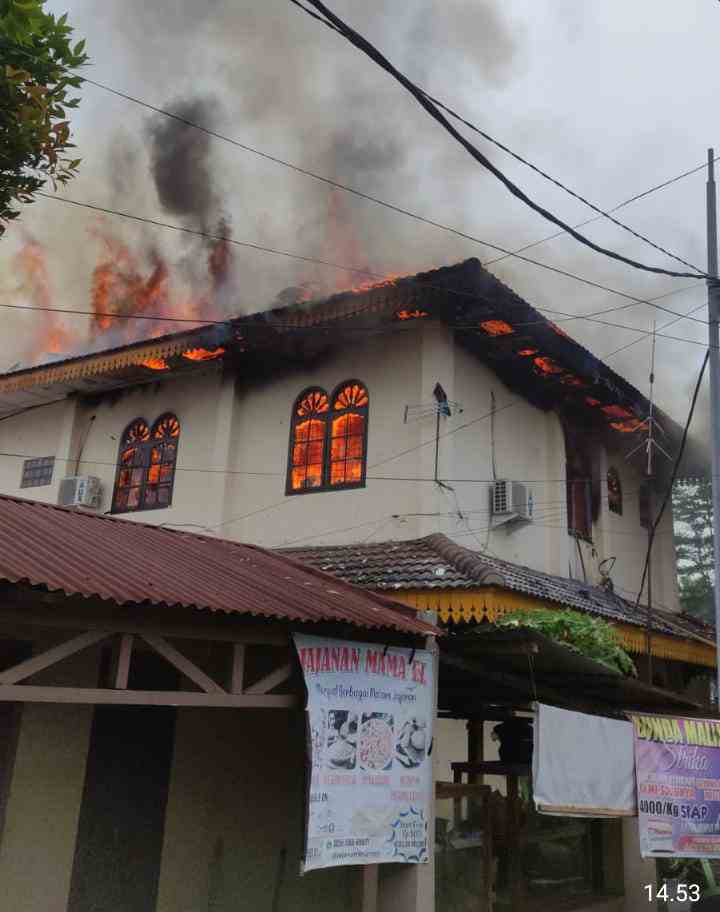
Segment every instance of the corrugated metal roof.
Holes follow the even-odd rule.
[[[438,629],[417,619],[415,612],[384,597],[357,588],[279,554],[254,546],[0,495],[0,580],[43,587],[71,596],[96,597],[122,605],[149,603],[156,605],[178,606],[304,622],[335,621],[366,628],[387,628],[420,635],[439,633]]]
[[[613,621],[641,626],[646,625],[646,611],[642,605],[636,609],[633,603],[606,589],[576,580],[552,575],[458,545],[442,534],[436,533],[420,539],[349,545],[278,549],[278,553],[287,555],[352,584],[376,591],[411,590],[470,590],[482,585],[496,585]],[[714,629],[698,620],[665,611],[653,610],[653,628],[658,632],[714,641]]]

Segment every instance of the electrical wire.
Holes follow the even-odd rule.
[[[578,241],[596,252],[640,270],[675,277],[695,278],[700,277],[707,278],[707,274],[641,235],[634,234],[672,258],[678,260],[693,269],[693,273],[674,271],[644,264],[597,244],[578,232],[574,228],[534,201],[512,181],[454,127],[440,111],[440,107],[476,131],[481,132],[423,91],[392,65],[388,59],[371,43],[348,25],[319,0],[306,0],[328,20],[351,43],[387,72],[406,89],[427,112],[435,120],[480,164],[496,177],[510,193],[546,219],[564,230]],[[307,14],[309,9],[299,0],[289,1]]]
[[[705,355],[695,386],[679,449],[675,459],[671,475],[661,507],[651,527],[639,590],[634,607],[638,607],[645,586],[653,541],[656,535],[658,526],[670,499],[684,451],[692,419],[699,394],[703,377],[709,358],[709,349]]]
[[[215,131],[189,119],[95,80],[83,76],[84,82],[158,114],[162,115],[273,163],[320,182],[424,223],[485,246],[483,241],[455,228],[441,223],[386,201],[274,155]],[[601,214],[572,226],[577,229],[604,218],[610,218],[610,213],[615,212],[643,198],[707,167],[707,162],[703,163],[635,195],[606,211],[601,210],[569,190],[567,191]],[[487,262],[486,266],[499,262],[568,233],[563,230],[531,243]],[[482,134],[492,142],[496,141],[487,134]],[[636,233],[626,226],[622,225],[627,230]],[[713,161],[720,160],[718,155]],[[535,167],[528,162],[529,167]]]

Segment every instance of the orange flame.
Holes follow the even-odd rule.
[[[169,366],[167,362],[164,358],[148,358],[141,362],[141,366],[148,368],[155,371],[167,370]]]
[[[523,348],[517,352],[518,356],[527,357],[537,354],[538,349],[534,348]]]
[[[556,363],[553,359],[548,356],[538,356],[533,359],[533,362],[539,372],[545,375],[553,375],[563,372],[564,368]]]
[[[586,397],[585,401],[587,405],[592,406],[590,407],[595,407],[600,406],[601,402],[595,398],[591,397]]]
[[[495,337],[497,336],[513,334],[515,330],[512,326],[505,321],[498,319],[496,320],[488,320],[484,321],[479,324],[480,328],[484,330],[489,336]]]
[[[616,421],[610,422],[610,427],[623,433],[631,433],[641,429],[647,425],[647,421],[636,417],[635,417],[622,421]]]
[[[23,245],[14,258],[15,271],[23,278],[23,290],[27,292],[33,306],[43,311],[41,329],[34,339],[32,346],[24,353],[33,363],[49,353],[57,354],[69,349],[71,342],[70,334],[56,315],[52,313],[52,292],[48,267],[42,246],[30,237]]]
[[[182,357],[192,361],[203,361],[212,360],[219,357],[225,352],[225,347],[219,346],[213,350],[209,350],[204,348],[195,348],[183,352]]]
[[[430,316],[429,312],[417,309],[413,310],[403,310],[398,311],[395,315],[396,319],[401,320],[419,319]]]

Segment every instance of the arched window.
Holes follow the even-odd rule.
[[[612,512],[622,516],[623,509],[622,492],[621,479],[617,470],[611,467],[607,473],[608,508]]]
[[[175,415],[167,413],[160,416],[151,428],[143,418],[137,418],[127,427],[121,439],[112,508],[112,513],[119,513],[166,507],[171,504],[178,445],[181,425]]]
[[[290,449],[286,492],[289,494],[363,486],[365,482],[367,427],[369,398],[365,386],[357,381],[349,380],[339,385],[331,399],[321,388],[311,388],[300,394],[293,407],[290,435]]]
[[[290,454],[287,489],[290,494],[324,487],[325,457],[329,402],[327,393],[318,387],[302,392],[294,404],[291,427]]]
[[[357,381],[346,381],[337,389],[333,398],[328,482],[331,487],[362,486],[365,481],[367,423],[369,400],[366,388]]]

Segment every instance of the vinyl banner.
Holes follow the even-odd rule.
[[[387,862],[420,863],[429,861],[428,820],[433,784],[431,748],[434,710],[433,657],[428,651],[314,637],[296,634],[294,638],[307,689],[310,768],[304,871],[342,865],[374,864]]]
[[[720,721],[648,715],[633,715],[634,738],[641,853],[645,857],[671,856],[720,858]]]

